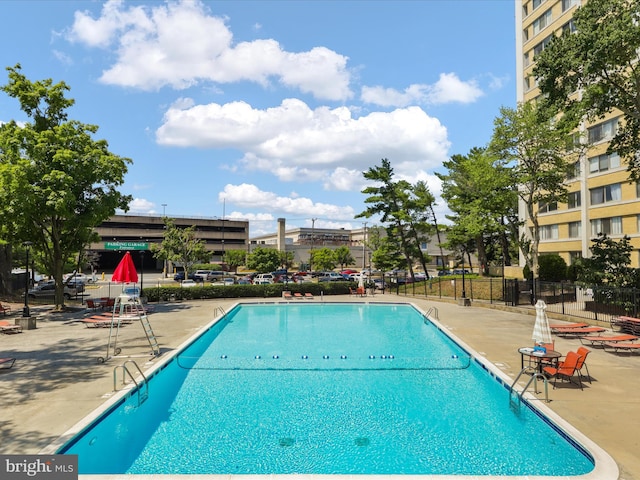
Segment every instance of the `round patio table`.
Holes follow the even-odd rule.
[[[540,351],[536,351],[530,347],[523,347],[518,350],[521,356],[521,368],[524,368],[524,360],[526,356],[529,360],[530,363],[533,359],[536,363],[538,372],[542,374],[542,366],[543,360],[553,363],[557,364],[559,358],[563,356],[561,353],[553,350],[548,350],[545,352]]]

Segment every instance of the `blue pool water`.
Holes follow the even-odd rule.
[[[524,404],[517,408],[510,402],[507,389],[411,305],[309,303],[244,305],[236,308],[192,343],[149,381],[149,398],[139,406],[136,393],[127,398],[58,452],[79,455],[79,473],[184,474],[417,474],[488,475],[577,475],[589,472],[595,467],[588,455]]]

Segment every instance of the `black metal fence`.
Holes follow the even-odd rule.
[[[640,312],[640,289],[622,289],[603,286],[586,288],[567,282],[543,282],[538,280],[534,282],[492,277],[488,278],[471,276],[466,278],[458,277],[436,277],[423,282],[412,283],[392,282],[388,284],[390,293],[406,296],[414,296],[457,299],[467,298],[473,301],[479,301],[512,306],[533,306],[537,300],[544,300],[547,306],[547,311],[574,317],[607,322],[613,317],[621,315],[637,317]]]

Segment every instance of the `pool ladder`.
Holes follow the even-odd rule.
[[[439,313],[437,308],[435,307],[430,307],[428,311],[426,312],[425,317],[425,323],[432,315],[435,320],[439,321]]]
[[[138,365],[134,360],[127,360],[122,365],[114,367],[113,373],[114,387],[115,392],[117,389],[117,373],[119,369],[122,369],[122,385],[127,385],[126,377],[127,375],[136,386],[136,389],[138,397],[138,407],[147,400],[149,395],[148,380]],[[128,364],[132,364],[142,378],[142,382],[138,382],[127,366]],[[144,386],[144,391],[142,391],[142,386]]]
[[[533,381],[534,387],[534,392],[538,394],[537,387],[537,381],[539,378],[543,380],[544,384],[545,398],[546,403],[549,403],[548,392],[548,381],[545,375],[536,371],[534,367],[526,366],[520,372],[514,381],[511,385],[509,393],[511,403],[514,391],[516,393],[519,400],[520,400]],[[531,375],[531,377],[526,384],[522,391],[518,392],[514,389],[517,383],[521,376],[526,373]]]

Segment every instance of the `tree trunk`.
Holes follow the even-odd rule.
[[[13,295],[13,287],[11,274],[12,266],[12,249],[9,243],[0,245],[0,294],[5,295]]]

